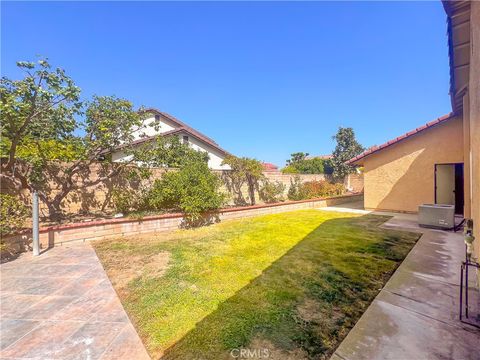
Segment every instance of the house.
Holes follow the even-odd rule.
[[[263,162],[262,165],[264,171],[271,172],[278,172],[279,170],[278,166],[272,163]]]
[[[380,209],[409,212],[416,212],[421,203],[440,203],[455,204],[456,212],[473,220],[476,240],[476,255],[480,256],[480,146],[480,50],[480,1],[442,1],[447,15],[448,46],[450,67],[450,94],[452,106],[452,112],[379,146],[373,147],[348,162],[364,166],[365,197],[364,204],[367,209]]]
[[[215,170],[229,170],[230,166],[221,164],[229,154],[226,150],[222,149],[214,140],[199,132],[173,116],[152,108],[144,110],[152,116],[144,120],[144,125],[141,129],[137,130],[133,133],[134,139],[133,146],[138,146],[146,142],[154,140],[158,136],[178,136],[181,141],[187,144],[197,151],[203,151],[208,153],[209,159],[208,164],[210,169]],[[113,162],[119,162],[127,160],[129,156],[123,152],[121,146],[111,154]],[[152,126],[154,124],[157,126]]]
[[[454,188],[463,186],[463,127],[461,117],[452,114],[448,114],[387,142],[379,146],[374,146],[349,161],[349,163],[363,166],[364,176],[364,205],[366,209],[403,211],[401,212],[417,212],[419,204],[430,203],[436,203],[457,204],[457,213],[463,213],[463,189]]]

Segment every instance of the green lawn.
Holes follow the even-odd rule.
[[[119,294],[123,303],[152,357],[157,358],[162,355],[167,359],[231,359],[230,350],[237,348],[260,349],[267,348],[271,358],[316,359],[327,358],[352,327],[417,240],[418,234],[382,229],[378,227],[389,217],[369,215],[359,215],[312,210],[292,212],[224,222],[204,228],[93,243],[96,250]]]

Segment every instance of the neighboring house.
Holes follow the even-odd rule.
[[[208,166],[213,170],[229,170],[230,166],[226,165],[222,165],[222,162],[229,153],[223,149],[212,139],[187,125],[178,119],[166,113],[155,109],[151,108],[144,111],[153,115],[144,121],[144,127],[134,132],[134,138],[137,139],[133,142],[133,146],[137,146],[148,141],[152,141],[158,136],[178,136],[181,141],[188,144],[195,150],[207,152],[209,157]],[[126,161],[129,157],[122,151],[122,147],[120,147],[112,153],[112,160],[116,162]],[[149,126],[155,123],[156,127]]]
[[[279,169],[275,164],[263,162],[262,165],[264,171],[272,172],[276,172],[280,170]]]
[[[452,105],[452,113],[436,120],[378,147],[370,149],[350,161],[353,164],[364,165],[365,208],[415,212],[421,203],[455,203],[457,212],[463,213],[465,218],[473,218],[476,255],[480,257],[480,65],[480,1],[442,1],[447,15],[448,42],[450,65],[450,94]]]

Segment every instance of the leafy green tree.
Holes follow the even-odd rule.
[[[225,196],[220,192],[221,182],[219,176],[211,172],[206,161],[197,158],[193,158],[183,163],[181,168],[177,171],[172,171],[167,173],[160,179],[155,181],[154,185],[148,196],[150,205],[153,209],[160,210],[167,210],[182,211],[185,215],[185,219],[188,225],[201,225],[205,214],[217,211],[224,204]],[[211,219],[207,217],[207,222]]]
[[[332,159],[333,175],[336,180],[341,180],[349,174],[355,172],[355,166],[346,164],[346,162],[364,151],[363,146],[359,144],[355,137],[355,134],[352,128],[346,128],[340,127],[336,135],[332,138],[336,141],[336,145]]]
[[[100,171],[92,175],[90,166],[106,152],[111,151],[121,145],[128,151],[132,151],[133,132],[143,126],[143,116],[133,108],[132,104],[127,100],[114,97],[102,97],[96,96],[89,102],[80,101],[80,90],[61,68],[53,69],[45,59],[35,62],[18,62],[17,66],[24,72],[24,78],[20,80],[13,80],[3,77],[0,81],[0,110],[2,133],[0,148],[2,158],[1,173],[2,181],[10,181],[17,189],[24,188],[38,191],[40,199],[48,206],[50,217],[56,218],[62,215],[61,203],[73,191],[78,191],[96,185],[117,175],[128,163],[112,163],[108,161],[103,162]]]
[[[244,157],[241,158],[233,156],[227,156],[222,163],[230,166],[232,170],[228,172],[228,176],[235,189],[241,193],[241,187],[244,182],[247,182],[248,191],[251,205],[255,205],[255,192],[259,187],[259,180],[263,179],[263,167],[261,162],[255,159]]]
[[[331,174],[333,170],[329,159],[322,159],[318,157],[306,159],[307,154],[299,152],[301,153],[295,153],[290,156],[292,156],[290,160],[286,160],[289,165],[282,169],[282,173],[289,174]]]
[[[306,158],[309,154],[310,153],[297,152],[291,154],[291,159],[287,160],[287,165],[292,165],[296,163],[300,162],[306,159]]]
[[[135,158],[137,161],[152,167],[179,168],[192,161],[199,161],[208,162],[209,157],[207,152],[195,150],[188,145],[181,142],[178,136],[174,136],[166,137],[160,136],[153,141],[145,143],[143,147],[135,149]]]

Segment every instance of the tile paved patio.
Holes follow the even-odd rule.
[[[114,359],[150,359],[120,302],[92,247],[87,243],[79,243],[54,248],[37,257],[33,257],[30,253],[24,254],[15,260],[0,265],[0,315],[0,359]]]

